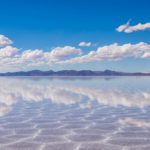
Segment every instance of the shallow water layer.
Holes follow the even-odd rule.
[[[0,77],[0,150],[149,150],[150,148],[150,77],[94,77],[92,78],[88,77],[84,78],[66,77],[57,78],[43,77]]]

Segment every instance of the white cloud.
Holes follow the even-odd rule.
[[[37,50],[27,50],[22,53],[21,58],[25,60],[29,60],[38,59],[44,56],[44,54],[42,50],[35,49]]]
[[[28,70],[33,69],[48,68],[53,65],[70,64],[83,63],[96,61],[107,60],[118,60],[131,57],[133,58],[148,59],[150,58],[150,44],[142,42],[140,42],[136,44],[127,43],[127,44],[120,45],[117,43],[112,44],[99,47],[96,50],[90,51],[86,54],[82,54],[82,49],[71,46],[57,47],[56,47],[50,50],[51,51],[46,51],[38,49],[32,50],[31,49],[22,51],[15,47],[11,46],[8,45],[2,48],[0,48],[0,68],[1,72],[11,71]]]
[[[150,23],[146,23],[144,24],[138,23],[137,25],[131,26],[130,27],[130,22],[129,20],[126,24],[119,26],[116,30],[119,32],[131,33],[137,31],[143,30],[150,29]]]
[[[57,47],[51,50],[52,51],[45,52],[42,50],[37,49],[33,50],[26,50],[22,52],[18,49],[14,47],[10,46],[6,46],[6,47],[0,49],[0,69],[5,71],[8,70],[12,69],[12,71],[16,70],[27,69],[33,69],[41,67],[48,67],[57,64],[57,65],[62,64],[68,64],[83,63],[96,61],[107,60],[118,60],[131,57],[134,58],[140,58],[144,59],[146,58],[150,58],[150,45],[146,43],[142,42],[139,43],[135,44],[133,44],[129,43],[121,45],[117,43],[112,44],[101,47],[98,47],[96,51],[91,51],[87,54],[83,55],[81,55],[82,53],[81,49],[78,49],[74,47],[68,46],[61,47]]]
[[[129,21],[125,24],[121,25],[116,29],[118,32],[122,32],[126,30],[129,26],[130,25],[130,21]]]
[[[145,58],[150,58],[150,50],[149,52],[145,52],[142,57]]]
[[[69,46],[59,47],[53,48],[51,51],[45,52],[42,50],[37,49],[33,50],[26,50],[22,52],[18,49],[14,47],[10,46],[6,46],[6,47],[0,49],[0,67],[1,71],[11,71],[9,70],[15,71],[25,69],[31,69],[41,67],[48,67],[60,61],[64,61],[73,57],[75,57],[79,55],[81,55],[82,52],[81,49]]]
[[[17,54],[18,50],[17,48],[11,46],[7,46],[5,47],[0,49],[0,58],[3,57],[1,58],[8,57],[12,57]]]
[[[0,46],[5,46],[9,45],[13,43],[10,39],[3,35],[0,35]]]
[[[79,46],[84,47],[89,47],[93,44],[90,42],[81,42],[80,41]]]
[[[63,47],[57,47],[53,49],[52,50],[49,54],[50,56],[50,58],[55,59],[65,59],[71,56],[76,55],[81,55],[82,53],[81,49],[78,49],[74,47],[69,46],[65,46]]]
[[[113,43],[115,44],[108,45],[101,47],[100,47],[95,51],[90,51],[88,54],[73,58],[72,59],[61,62],[59,63],[80,63],[96,61],[107,60],[119,60],[125,58],[131,57],[136,58],[150,58],[150,45],[146,43],[142,42],[139,43],[135,44],[133,44],[129,43],[121,45],[117,44],[119,43]]]

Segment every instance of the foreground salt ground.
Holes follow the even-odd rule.
[[[3,150],[69,150],[149,150],[150,148],[150,79],[146,77],[142,78],[138,77],[123,77],[121,78],[90,78],[84,79],[76,78],[55,78],[51,79],[47,78],[0,78],[0,149]]]

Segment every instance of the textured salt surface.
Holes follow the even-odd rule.
[[[150,148],[150,78],[142,77],[102,78],[81,79],[77,78],[15,78],[0,78],[0,150],[149,150]]]

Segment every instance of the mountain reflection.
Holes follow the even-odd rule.
[[[100,78],[86,79],[87,80],[81,79],[76,79],[76,80],[69,78],[69,80],[66,78],[61,78],[61,80],[56,78],[51,79],[45,78],[34,78],[29,77],[25,78],[0,78],[0,116],[4,116],[6,114],[12,109],[13,105],[20,101],[37,102],[41,102],[45,100],[49,100],[54,103],[57,104],[71,105],[76,104],[82,109],[85,108],[91,108],[93,102],[97,102],[97,104],[110,106],[113,107],[121,106],[128,107],[137,107],[142,109],[150,104],[150,87],[149,85],[150,79],[144,80],[143,78],[137,79],[133,77],[126,79],[125,77],[116,79],[111,78],[110,80],[105,80],[104,78]]]

